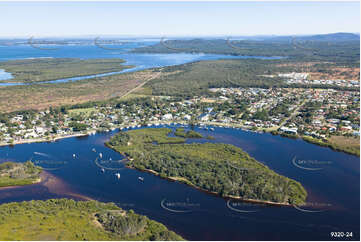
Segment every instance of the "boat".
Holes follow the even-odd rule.
[[[215,130],[212,126],[210,129],[211,131],[215,131]]]
[[[102,158],[102,153],[99,153],[99,157]]]
[[[96,152],[96,149],[94,148],[91,150],[94,152]]]
[[[137,178],[141,181],[144,181],[144,177],[139,177]]]
[[[109,160],[112,161],[112,158],[110,156]]]
[[[76,156],[77,155],[73,154],[73,158],[76,158]]]
[[[103,169],[102,167],[101,172],[104,173],[105,171],[104,167]]]
[[[120,178],[120,173],[116,173],[115,175],[119,180]]]

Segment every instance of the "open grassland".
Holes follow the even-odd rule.
[[[132,211],[124,211],[112,203],[102,203],[95,201],[81,201],[77,202],[67,199],[52,199],[45,201],[35,201],[4,204],[0,205],[0,241],[6,241],[23,240],[27,241],[32,240],[68,240],[72,241],[89,240],[96,240],[100,241],[109,240],[182,240],[182,238],[173,232],[168,230],[165,226],[144,216],[136,214]]]
[[[282,204],[286,205],[293,204],[304,204],[307,196],[307,192],[299,182],[280,175],[273,171],[263,164],[257,161],[241,149],[232,145],[226,144],[199,143],[185,144],[185,139],[180,137],[167,137],[172,131],[167,128],[149,128],[120,132],[111,138],[107,145],[119,152],[128,156],[130,161],[127,165],[131,167],[146,171],[149,171],[164,178],[180,181],[206,191],[225,197],[239,198],[245,200],[256,200],[261,202]],[[192,133],[188,136],[200,138],[198,133]],[[182,129],[176,132],[181,133]]]
[[[0,112],[10,112],[22,110],[36,109],[38,110],[47,108],[51,106],[71,105],[75,104],[84,103],[90,101],[100,101],[123,96],[123,95],[128,94],[153,78],[159,76],[159,72],[149,70],[137,72],[92,79],[73,82],[54,84],[40,84],[21,86],[12,86],[0,88]]]
[[[132,66],[123,66],[124,60],[118,59],[93,59],[85,60],[70,58],[63,58],[49,59],[37,59],[15,60],[4,62],[0,62],[0,69],[3,69],[7,72],[11,72],[14,78],[7,81],[8,82],[36,82],[47,81],[66,78],[113,72],[117,72]]]

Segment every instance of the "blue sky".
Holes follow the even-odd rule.
[[[200,36],[219,35],[223,36],[246,35],[264,35],[311,34],[341,32],[359,32],[360,26],[360,2],[354,2],[209,2],[0,2],[0,37],[19,36],[27,37],[32,36],[71,36],[94,35],[143,35],[166,36]]]

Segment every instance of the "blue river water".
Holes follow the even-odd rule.
[[[266,59],[277,59],[281,57],[244,56],[237,56],[210,54],[204,54],[200,53],[196,54],[185,53],[165,54],[145,54],[131,53],[130,51],[135,48],[157,43],[153,41],[147,41],[145,42],[132,42],[121,45],[113,45],[106,48],[100,48],[95,45],[73,45],[53,46],[46,49],[41,49],[28,45],[0,46],[0,61],[4,61],[22,59],[47,58],[78,58],[83,59],[106,58],[118,58],[123,59],[126,61],[125,65],[134,65],[134,68],[126,69],[122,71],[102,74],[68,78],[43,82],[41,83],[60,83],[88,79],[141,70],[152,68],[169,66],[204,60],[231,59],[245,59],[249,58]],[[10,75],[0,70],[0,86],[24,85],[24,83],[19,83],[3,82],[12,78]]]
[[[96,134],[84,137],[62,139],[51,143],[37,143],[0,147],[0,161],[10,160],[21,162],[31,159],[46,168],[59,168],[46,172],[57,181],[55,185],[44,182],[18,188],[0,190],[0,203],[37,199],[64,197],[78,199],[84,196],[107,202],[114,202],[125,209],[132,209],[164,224],[188,240],[331,240],[330,232],[352,232],[352,236],[347,240],[359,240],[360,222],[360,161],[358,157],[311,144],[298,139],[290,139],[272,135],[256,133],[235,129],[217,127],[212,131],[197,127],[194,129],[205,136],[212,135],[215,140],[203,139],[187,140],[187,142],[219,142],[232,144],[242,148],[252,156],[278,173],[299,181],[308,192],[307,206],[297,208],[291,207],[268,206],[227,200],[198,190],[183,184],[162,179],[154,175],[136,170],[125,168],[123,163],[115,162],[124,158],[119,154],[103,145],[116,131]],[[305,161],[317,161],[318,170],[307,170],[297,166],[306,167],[310,164],[294,162],[294,158]],[[115,169],[101,171],[101,166]],[[119,173],[119,180],[114,174]],[[173,129],[177,126],[167,126]],[[102,152],[102,159],[98,157]]]

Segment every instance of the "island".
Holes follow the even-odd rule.
[[[23,163],[9,162],[5,162],[0,164],[0,187],[20,186],[33,184],[41,181],[40,174],[42,170],[41,167],[36,166],[30,161]]]
[[[147,171],[164,178],[185,183],[201,190],[227,198],[238,199],[245,201],[282,205],[300,205],[304,204],[307,196],[307,192],[300,183],[294,180],[278,174],[260,162],[251,157],[241,149],[233,145],[218,143],[197,143],[185,144],[186,139],[179,137],[168,137],[172,130],[168,128],[148,128],[144,129],[132,130],[124,132],[120,132],[112,137],[106,144],[109,147],[128,157],[129,161],[126,167]]]
[[[34,58],[36,59],[14,60],[6,61],[0,63],[0,68],[12,74],[13,78],[5,81],[8,82],[23,82],[27,83],[48,81],[67,78],[91,75],[108,73],[121,71],[125,69],[133,67],[124,65],[125,61],[121,59],[91,59],[85,60],[74,58]]]
[[[94,200],[88,201],[76,201],[69,199],[52,199],[43,201],[14,202],[0,205],[0,241],[21,240],[67,240],[71,241],[88,240],[95,240],[99,241],[112,240],[136,240],[140,241],[159,240],[183,240],[183,238],[175,233],[167,229],[164,225],[159,223],[144,216],[137,214],[132,210],[126,211],[118,207],[113,203],[102,203]]]

